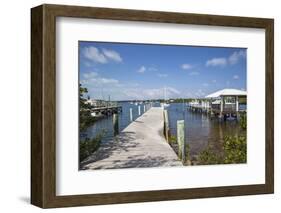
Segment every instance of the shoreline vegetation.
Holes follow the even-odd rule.
[[[224,137],[222,145],[223,151],[222,153],[215,152],[213,148],[209,145],[195,157],[191,157],[190,152],[190,148],[189,144],[186,144],[186,160],[182,163],[185,165],[202,165],[225,164],[232,164],[247,163],[247,141],[245,135],[236,135],[234,136],[228,136]],[[179,149],[177,141],[177,135],[169,135],[169,143],[170,145],[179,157],[180,161],[181,159],[178,152]],[[241,129],[246,130],[247,126],[247,121],[246,114],[243,114],[239,120],[239,124]]]
[[[87,100],[87,99],[83,97],[88,93],[88,89],[84,87],[81,86],[81,83],[79,86],[79,130],[81,131],[85,129],[93,123],[93,122],[97,120],[95,118],[91,116],[89,109],[90,109],[90,105],[86,102]]]
[[[82,161],[92,154],[96,151],[97,151],[100,146],[101,141],[102,137],[102,134],[101,134],[96,137],[91,139],[90,138],[86,138],[82,141],[80,141],[79,148],[79,158],[80,162]]]
[[[87,88],[81,86],[81,83],[79,86],[79,107],[80,105],[79,114],[79,128],[80,132],[84,130],[96,121],[97,119],[91,116],[89,109],[90,109],[90,105],[85,101],[88,100],[84,98],[84,95],[88,93],[88,92]],[[90,138],[86,138],[83,140],[79,140],[79,159],[80,163],[82,161],[92,154],[99,148],[103,135],[104,134],[100,134],[95,137],[91,139]]]
[[[200,165],[223,164],[246,163],[247,159],[247,144],[245,135],[238,135],[234,136],[226,136],[223,141],[222,145],[223,153],[218,153],[213,150],[212,147],[208,146],[196,156],[191,157],[189,144],[186,144],[186,160],[182,163],[185,165]],[[79,128],[80,132],[84,130],[95,122],[100,118],[93,117],[90,110],[92,106],[88,103],[86,98],[83,98],[88,94],[88,89],[84,87],[80,84],[79,87]],[[94,138],[89,138],[87,137],[83,140],[79,139],[79,159],[81,163],[84,160],[96,151],[97,151],[100,146],[102,139],[105,134],[106,130],[104,130]],[[161,103],[165,102],[172,103],[187,103],[193,101],[197,99],[187,98],[189,99],[176,99],[170,100],[158,99],[153,101]],[[169,144],[178,156],[179,156],[178,150],[177,135],[169,135]],[[247,117],[246,113],[241,115],[239,122],[241,129],[246,130],[247,126]],[[241,101],[241,103],[246,103],[246,99]],[[121,102],[129,102],[127,101],[118,101]],[[88,95],[88,101],[90,98]]]

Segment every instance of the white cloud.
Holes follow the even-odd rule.
[[[191,72],[188,74],[191,76],[199,75],[199,72],[195,71]]]
[[[119,53],[113,50],[103,49],[102,51],[103,53],[107,58],[112,60],[116,62],[122,62],[122,59]]]
[[[146,71],[146,67],[145,66],[141,66],[137,71],[139,73],[144,73]]]
[[[86,47],[83,49],[83,53],[84,57],[90,60],[94,60],[92,61],[99,63],[103,63],[103,64],[107,63],[107,60],[105,56],[95,47],[91,46],[92,47]]]
[[[192,70],[194,67],[195,66],[187,63],[181,65],[181,69],[190,71],[187,73],[191,76],[199,75],[199,72],[197,71],[192,71]]]
[[[120,94],[120,97],[124,100],[145,99],[163,99],[164,97],[164,88],[152,88],[148,89],[142,88],[133,88],[127,87],[129,88],[122,88],[122,94]],[[176,89],[172,87],[166,87],[166,98],[177,98],[182,93]]]
[[[129,82],[123,83],[116,79],[112,78],[108,78],[101,76],[96,72],[91,71],[93,72],[89,72],[81,74],[81,78],[80,82],[83,86],[88,88],[89,94],[91,98],[96,99],[102,99],[106,98],[110,94],[112,100],[124,100],[145,99],[155,99],[164,98],[164,88],[145,88],[141,87],[138,83],[134,82]],[[166,98],[175,98],[180,97],[181,93],[180,91],[172,87],[166,87]]]
[[[225,58],[215,58],[211,59],[206,62],[206,66],[208,67],[209,66],[223,66],[227,65],[227,59]]]
[[[148,70],[151,71],[158,71],[158,69],[154,67],[149,67]]]
[[[141,99],[145,99],[143,95],[140,91],[139,89],[131,88],[126,88],[128,89],[124,89],[120,95],[121,96],[120,99],[127,100]]]
[[[122,62],[122,59],[119,53],[113,50],[104,49],[101,51],[97,48],[93,46],[89,46],[91,47],[84,47],[82,51],[83,56],[87,59],[93,61],[97,63],[105,64],[109,62],[110,61],[118,62]]]
[[[152,99],[155,98],[161,98],[159,97],[163,98],[164,90],[158,89],[146,89],[142,91],[143,97],[152,98]]]
[[[165,78],[168,77],[168,74],[162,73],[158,73],[157,76],[161,78]]]
[[[195,97],[196,97],[200,98],[205,96],[207,94],[201,89],[199,89],[194,93]]]
[[[105,78],[98,75],[98,73],[94,72],[83,73],[81,80],[81,83],[87,86],[88,87],[92,88],[104,86],[120,87],[121,85],[117,79],[109,78]]]
[[[138,91],[143,94],[143,98],[146,99],[163,99],[164,97],[164,88],[156,88],[152,89],[145,89]],[[182,93],[176,89],[172,87],[166,87],[166,98],[175,98],[177,97]]]
[[[91,67],[91,63],[84,61],[83,64],[87,67]]]
[[[239,77],[238,75],[234,75],[233,78],[234,79],[236,80],[240,78]]]
[[[202,84],[204,87],[208,87],[210,85],[208,83],[204,83]]]
[[[231,65],[232,63],[232,65],[237,63],[241,58],[245,58],[246,56],[246,51],[242,50],[238,51],[236,51],[231,55],[229,56],[228,60]]]
[[[144,66],[142,66],[136,71],[139,73],[150,72],[154,72],[158,71],[158,69],[154,67],[149,67],[142,65]]]
[[[236,51],[231,54],[228,58],[223,57],[219,58],[215,58],[208,60],[207,60],[206,64],[207,68],[209,66],[220,66],[222,67],[228,65],[228,64],[233,65],[237,63],[241,59],[246,58],[246,51],[242,50],[238,51]]]
[[[89,94],[91,98],[96,99],[103,99],[110,94],[112,100],[123,100],[146,99],[160,99],[164,98],[164,94],[165,88],[145,88],[141,87],[138,83],[134,82],[128,82],[124,84],[116,79],[112,78],[108,78],[101,76],[96,72],[89,72],[81,74],[81,78],[80,83],[84,86],[88,88]],[[166,87],[166,98],[177,98],[181,96],[182,92],[172,87]]]
[[[85,79],[91,79],[96,77],[97,75],[98,77],[98,73],[94,72],[86,72],[88,73],[83,73],[82,78]]]
[[[190,64],[189,64],[185,63],[187,64],[183,64],[182,63],[181,68],[185,70],[189,70],[193,68],[194,67]]]
[[[174,94],[175,94],[179,95],[180,93],[180,91],[172,87],[167,87],[166,89],[167,93]]]
[[[98,78],[97,81],[99,81],[103,84],[117,84],[120,82],[118,80],[109,78]]]
[[[141,85],[139,83],[133,82],[128,82],[128,84],[127,85],[131,87],[139,87]]]

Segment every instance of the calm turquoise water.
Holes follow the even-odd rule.
[[[236,121],[219,122],[217,119],[212,119],[208,116],[204,114],[191,112],[192,111],[187,110],[187,105],[182,103],[173,103],[166,109],[168,110],[171,134],[176,136],[176,126],[177,120],[185,120],[185,129],[186,141],[190,147],[190,152],[191,156],[197,155],[208,146],[212,147],[215,151],[221,152],[223,139],[225,136],[229,136],[244,133],[245,134]],[[80,139],[82,140],[86,137],[90,138],[95,137],[99,134],[104,131],[104,135],[102,139],[102,143],[107,143],[114,135],[113,120],[112,115],[99,120],[80,134]],[[128,102],[121,102],[120,104],[122,107],[122,113],[118,115],[119,125],[118,130],[121,131],[125,128],[130,124],[130,120],[129,111],[131,107],[133,111],[133,121],[138,117],[138,106],[131,104]],[[143,112],[143,104],[141,104],[141,115]]]

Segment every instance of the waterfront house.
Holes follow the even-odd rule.
[[[238,112],[245,111],[245,109],[241,109],[240,106],[240,100],[242,99],[246,101],[247,93],[246,91],[235,89],[223,89],[208,95],[204,98],[208,99],[211,104],[211,108],[210,106],[212,112],[221,116],[231,114],[238,115]]]

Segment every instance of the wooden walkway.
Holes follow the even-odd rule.
[[[101,145],[99,149],[84,161],[82,162],[81,169],[108,169],[131,168],[159,167],[182,166],[184,165],[178,159],[177,155],[166,141],[163,135],[163,109],[159,107],[152,107],[145,113],[134,121],[109,143]]]

